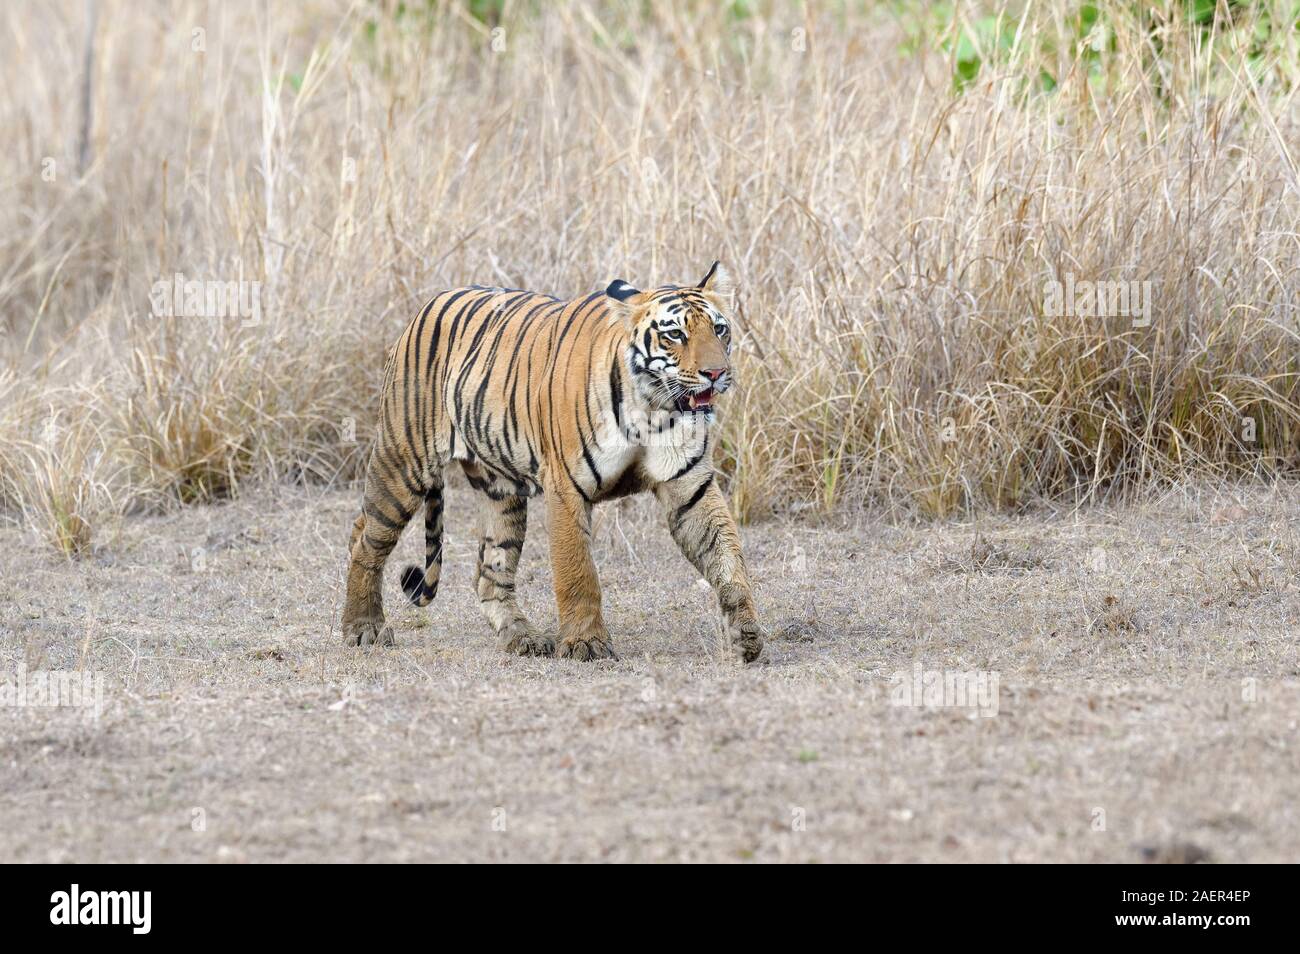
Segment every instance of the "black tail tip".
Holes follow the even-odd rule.
[[[424,575],[423,571],[416,565],[408,565],[402,572],[400,580],[402,589],[410,601],[414,603],[422,597]]]

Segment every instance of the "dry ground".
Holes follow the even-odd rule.
[[[0,861],[478,860],[1113,861],[1202,857],[1216,861],[1296,861],[1300,856],[1297,629],[1300,613],[1300,492],[1286,488],[1232,495],[1189,492],[1141,507],[932,525],[797,515],[742,530],[772,637],[762,662],[744,669],[718,657],[712,605],[646,500],[601,509],[597,538],[608,619],[623,661],[597,664],[505,657],[482,624],[468,585],[475,545],[469,492],[451,491],[444,586],[429,611],[400,606],[393,572],[386,586],[401,646],[368,654],[342,647],[337,630],[345,543],[358,493],[284,491],[159,517],[128,518],[92,557],[67,563],[14,529],[0,536],[0,650],[4,672],[83,666],[106,673],[105,709],[97,721],[74,709],[0,710]],[[1000,680],[997,715],[891,705],[890,676],[919,662],[927,669],[993,671]],[[553,626],[542,512],[535,507],[520,577],[534,620]],[[408,533],[396,562],[411,562],[422,544]]]

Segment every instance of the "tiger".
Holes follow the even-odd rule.
[[[568,300],[524,290],[475,285],[438,292],[412,319],[387,356],[377,430],[365,473],[363,507],[352,528],[341,630],[348,646],[392,646],[396,641],[384,613],[381,585],[384,566],[405,527],[423,504],[425,531],[424,567],[406,566],[399,581],[411,604],[426,607],[437,592],[443,564],[444,469],[456,461],[480,501],[480,535],[473,581],[482,612],[507,654],[591,660],[618,659],[602,614],[601,592],[591,552],[593,505],[645,491],[657,497],[676,545],[713,590],[723,618],[724,652],[749,663],[759,658],[765,642],[738,533],[714,468],[717,400],[735,384],[732,323],[726,315],[733,286],[723,266],[715,261],[697,285],[665,285],[644,293],[620,278],[599,292]],[[527,498],[544,494],[559,625],[555,638],[534,627],[520,610],[515,575],[526,535]]]

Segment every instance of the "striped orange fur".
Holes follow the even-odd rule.
[[[717,595],[732,648],[747,662],[759,656],[763,641],[737,531],[713,471],[715,399],[733,385],[726,274],[716,261],[699,284],[640,291],[619,280],[603,292],[568,301],[526,291],[475,286],[441,292],[425,305],[398,340],[387,362],[377,436],[366,475],[364,505],[353,529],[342,629],[348,645],[392,644],[392,630],[385,622],[380,585],[384,564],[409,520],[425,506],[425,566],[405,568],[401,585],[414,604],[425,605],[435,597],[441,570],[444,468],[456,460],[482,501],[482,533],[474,579],[482,610],[507,652],[591,659],[615,656],[601,612],[601,594],[590,551],[591,509],[595,503],[643,491],[653,492],[665,510],[671,535]],[[559,621],[558,643],[525,620],[515,596],[515,576],[526,532],[526,497],[545,494]]]

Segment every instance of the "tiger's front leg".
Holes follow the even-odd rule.
[[[764,631],[759,623],[737,530],[724,497],[710,469],[703,474],[696,473],[656,485],[655,494],[666,510],[671,534],[687,558],[708,582],[717,596],[732,649],[747,663],[757,659],[763,648]]]
[[[591,505],[575,492],[549,487],[546,493],[555,594],[559,618],[559,639],[556,656],[585,660],[605,658],[617,659],[601,615],[601,596],[595,566],[590,553]]]

